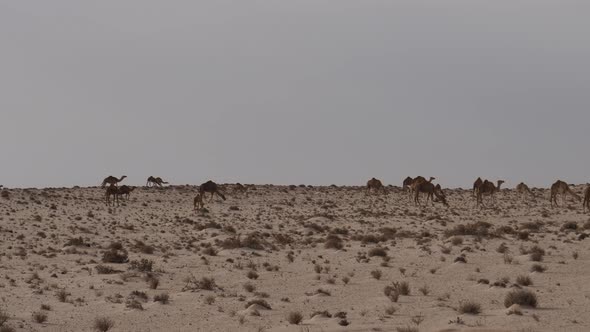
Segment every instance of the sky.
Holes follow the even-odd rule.
[[[199,184],[207,180],[263,184],[364,185],[371,176],[398,186],[406,176],[434,176],[443,187],[470,187],[476,177],[506,180],[509,188],[523,181],[532,186],[547,187],[558,178],[571,183],[590,183],[589,127],[590,123],[590,2],[567,0],[390,0],[204,1],[104,0],[91,2],[74,0],[30,1],[0,1],[0,184],[9,187],[59,187],[99,185],[107,175],[127,175],[126,184],[141,185],[149,175],[159,176],[175,184]]]

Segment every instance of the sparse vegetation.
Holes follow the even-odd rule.
[[[537,297],[532,291],[526,290],[518,289],[520,290],[513,290],[508,293],[505,298],[504,303],[505,307],[508,308],[514,304],[518,304],[522,306],[527,306],[535,308],[538,306],[538,302]]]

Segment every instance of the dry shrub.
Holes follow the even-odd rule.
[[[377,247],[369,250],[368,255],[370,257],[376,256],[381,257],[386,257],[387,255],[387,250],[381,247]]]
[[[300,312],[296,311],[292,312],[290,312],[287,316],[287,320],[290,324],[299,325],[301,322],[303,318],[303,316]]]
[[[326,238],[325,244],[325,248],[330,249],[342,249],[344,245],[343,244],[342,239],[338,236],[334,234],[329,234]]]
[[[469,314],[476,315],[480,313],[481,313],[481,306],[480,304],[473,301],[468,301],[464,302],[461,302],[458,309],[459,313],[464,314]]]
[[[505,298],[504,303],[505,307],[508,308],[514,304],[518,304],[522,306],[527,306],[535,308],[538,306],[538,301],[536,295],[528,290],[524,290],[520,289],[518,290],[513,290],[508,293]]]
[[[471,235],[481,237],[486,237],[491,236],[489,230],[492,226],[492,224],[485,222],[480,221],[478,222],[456,225],[453,229],[447,230],[444,233],[447,238],[452,236],[465,235]]]
[[[113,328],[115,324],[114,323],[110,318],[104,317],[100,317],[95,319],[94,324],[94,329],[100,332],[106,332]]]
[[[155,301],[153,302],[158,302],[162,304],[168,304],[169,302],[169,295],[166,293],[162,293],[158,295],[155,295],[153,299]]]

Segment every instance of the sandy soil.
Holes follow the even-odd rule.
[[[102,188],[44,189],[6,189],[0,198],[0,308],[9,318],[4,324],[5,331],[94,331],[97,318],[104,317],[114,322],[113,331],[590,331],[590,238],[590,221],[578,201],[551,210],[547,190],[534,189],[535,198],[522,199],[513,190],[501,190],[495,204],[486,199],[487,209],[477,209],[470,190],[446,190],[451,208],[439,204],[416,208],[399,188],[389,188],[390,194],[366,194],[362,188],[257,186],[249,188],[247,195],[224,185],[228,200],[205,201],[208,211],[194,212],[191,204],[197,187],[180,186],[163,188],[137,188],[120,207],[106,207]],[[538,306],[505,307],[507,293],[526,289],[537,297]],[[407,282],[411,293],[404,295],[403,285],[393,288],[394,282]],[[478,314],[460,313],[470,305],[481,310]],[[288,322],[296,320],[295,312],[302,315],[299,325]]]

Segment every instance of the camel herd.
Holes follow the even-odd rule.
[[[106,189],[105,194],[105,202],[107,206],[115,205],[119,206],[119,199],[124,198],[128,200],[131,193],[136,188],[126,185],[118,186],[118,183],[123,181],[127,176],[123,175],[120,179],[113,176],[109,176],[103,180],[101,187],[103,188],[109,185]],[[204,200],[203,200],[205,193],[211,193],[210,202],[216,194],[225,201],[226,199],[225,195],[220,190],[218,185],[212,181],[208,181],[200,185],[199,192],[194,199],[194,209],[204,209]],[[163,178],[150,176],[147,180],[146,187],[153,187],[155,186],[160,187],[169,183],[161,179]],[[238,183],[237,185],[238,190],[245,190],[245,187]]]
[[[448,204],[444,192],[439,184],[435,185],[431,182],[436,179],[432,177],[428,180],[421,176],[415,178],[407,177],[402,184],[402,189],[408,192],[411,200],[413,196],[415,205],[420,205],[419,197],[421,193],[426,194],[426,203],[429,199],[433,204],[438,201],[448,207]],[[561,195],[563,203],[566,202],[567,195],[571,195],[579,201],[583,202],[583,211],[590,210],[590,185],[585,188],[583,200],[579,195],[572,191],[564,181],[558,180],[551,187],[551,193],[550,197],[551,207],[558,206],[557,200],[557,196]],[[476,203],[478,207],[483,206],[483,196],[489,196],[494,203],[495,201],[495,194],[500,191],[502,184],[506,182],[503,180],[497,180],[495,184],[487,179],[483,180],[478,176],[473,185],[473,195],[476,199]],[[380,180],[373,178],[367,182],[366,188],[368,194],[372,190],[386,192],[385,188]],[[522,200],[528,196],[534,197],[533,191],[524,183],[522,182],[515,187]]]
[[[446,196],[440,184],[433,184],[434,177],[430,177],[427,181],[425,177],[420,176],[413,178],[408,176],[402,183],[402,189],[408,193],[408,197],[416,205],[420,205],[420,194],[426,195],[426,205],[429,201],[434,205],[435,201],[449,207]],[[112,176],[105,177],[101,185],[102,189],[106,187],[105,196],[105,202],[108,206],[115,204],[119,205],[119,199],[124,198],[128,199],[135,188],[127,185],[117,185],[128,177],[124,175],[119,178]],[[584,199],[569,188],[568,184],[558,179],[551,187],[550,201],[551,207],[558,206],[557,197],[560,196],[565,204],[568,194],[583,203],[583,211],[590,210],[590,185],[584,189]],[[473,185],[473,195],[476,199],[476,203],[478,207],[484,206],[484,196],[489,197],[494,203],[504,181],[499,179],[495,183],[478,177]],[[199,186],[199,191],[193,201],[193,206],[196,211],[204,208],[204,194],[211,193],[210,202],[215,195],[226,201],[226,197],[214,181],[207,181]],[[372,192],[387,193],[387,190],[381,181],[373,177],[366,183],[366,195]],[[534,197],[533,193],[527,185],[521,182],[515,187],[522,200],[529,196]],[[149,176],[146,183],[146,187],[161,187],[168,183],[161,178]],[[246,187],[238,183],[235,191],[246,192]]]

